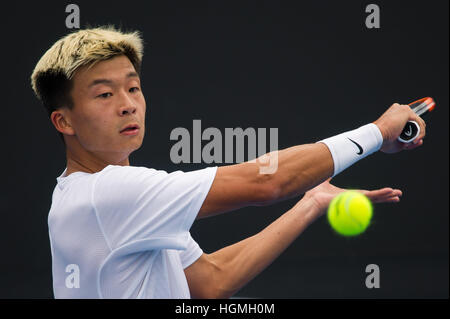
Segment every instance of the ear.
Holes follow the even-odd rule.
[[[70,119],[65,109],[60,109],[52,112],[50,118],[57,131],[58,131],[63,134],[70,135],[75,135],[75,134],[74,130],[70,124]]]

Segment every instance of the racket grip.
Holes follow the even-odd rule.
[[[405,126],[402,132],[398,138],[399,141],[403,143],[409,143],[413,141],[417,138],[420,133],[420,127],[416,121],[408,121]]]

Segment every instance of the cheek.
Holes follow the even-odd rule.
[[[85,131],[91,134],[95,132],[100,133],[105,130],[108,125],[108,124],[104,116],[89,116],[84,118],[84,122],[83,124],[85,128]]]
[[[146,103],[144,97],[142,103],[140,106],[139,110],[141,114],[141,116],[142,124],[145,125],[146,108]]]
[[[138,105],[139,110],[141,110],[144,114],[145,112],[146,106],[146,102],[145,98],[143,94],[141,94],[136,98],[135,102],[137,106]]]
[[[105,113],[101,113],[99,114],[93,114],[85,115],[79,118],[79,137],[85,145],[94,145],[98,142],[106,141],[111,138],[115,128],[110,121],[108,121],[109,116]]]

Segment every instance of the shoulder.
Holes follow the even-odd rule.
[[[217,167],[208,167],[203,169],[185,172],[180,170],[177,170],[169,173],[164,170],[160,170],[156,169],[139,166],[124,166],[110,165],[98,173],[97,180],[109,183],[120,183],[118,184],[129,183],[137,184],[144,183],[157,183],[163,180],[171,181],[178,180],[178,181],[185,180],[196,180],[207,179],[215,176]]]
[[[96,184],[106,184],[110,186],[113,186],[117,184],[122,184],[126,183],[137,184],[144,181],[148,181],[149,179],[162,178],[166,176],[167,172],[150,168],[139,166],[126,166],[110,165],[97,174],[96,179]]]
[[[163,170],[158,170],[151,168],[131,166],[116,166],[110,165],[101,172],[98,175],[94,183],[94,187],[95,197],[99,198],[101,196],[110,200],[114,198],[118,200],[126,198],[140,198],[141,194],[147,196],[153,195],[161,198],[174,197],[174,194],[183,194],[197,191],[204,188],[208,188],[214,178],[216,168],[208,168],[190,172],[176,171],[169,173]]]
[[[108,201],[106,202],[114,203],[118,201],[122,202],[126,199],[134,198],[145,189],[149,189],[158,184],[167,174],[165,171],[156,170],[151,168],[131,166],[126,166],[110,165],[95,175],[93,182],[93,197],[96,203]]]

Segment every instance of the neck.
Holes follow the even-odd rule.
[[[96,154],[85,150],[81,155],[79,152],[74,152],[72,149],[67,147],[66,149],[67,169],[65,176],[67,176],[75,172],[84,172],[93,174],[102,170],[108,165],[112,165],[129,166],[129,160],[128,156],[117,156],[113,158],[115,156],[108,156]]]

